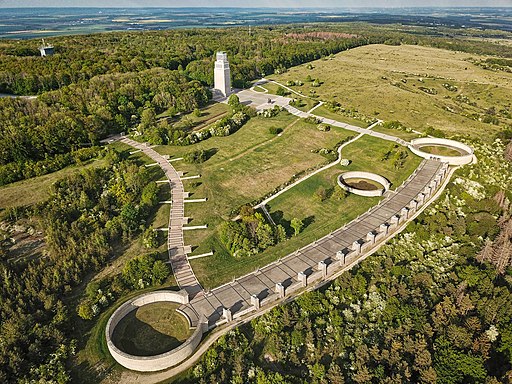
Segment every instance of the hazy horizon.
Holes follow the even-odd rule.
[[[85,5],[83,1],[75,0],[0,0],[0,8],[126,8],[240,8],[288,8],[295,9],[299,8],[318,9],[328,8],[334,9],[390,8],[457,8],[474,7],[479,8],[512,7],[512,0],[440,0],[346,0],[342,1],[336,0],[322,1],[320,6],[311,6],[311,2],[306,0],[261,0],[257,1],[241,0],[234,5],[232,1],[222,0],[191,0],[187,2],[167,0],[142,1],[124,0],[110,0],[108,7],[103,0],[90,0]]]

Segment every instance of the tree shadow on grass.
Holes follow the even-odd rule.
[[[283,211],[279,210],[278,211],[274,211],[270,212],[270,215],[272,219],[276,224],[277,225],[281,225],[284,227],[287,234],[289,236],[293,233],[293,229],[291,227],[291,223],[290,221],[285,219]]]
[[[80,362],[82,363],[73,366],[70,373],[71,378],[71,382],[79,382],[85,384],[98,383],[105,379],[112,373],[115,366],[113,363],[108,365],[103,362],[99,362],[93,366],[87,362]]]
[[[302,221],[304,225],[304,229],[315,222],[315,218],[314,214],[303,219]]]
[[[274,211],[270,212],[270,216],[271,216],[276,225],[282,225],[285,229],[287,236],[291,236],[294,234],[294,230],[291,226],[291,221],[284,218],[284,213],[280,210],[276,210],[278,211]],[[303,225],[303,229],[307,228],[307,227],[315,222],[315,217],[316,216],[312,215],[303,219],[302,218]]]
[[[208,160],[218,152],[220,150],[217,148],[212,148],[205,150],[206,154],[206,161]]]

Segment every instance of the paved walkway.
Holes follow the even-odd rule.
[[[257,92],[250,89],[248,90],[242,90],[236,93],[242,104],[248,105],[260,110],[271,108],[277,105],[282,107],[295,116],[302,118],[306,118],[312,116],[316,118],[323,123],[338,127],[359,133],[360,134],[366,134],[380,138],[384,140],[395,142],[401,145],[406,146],[410,143],[400,138],[390,135],[373,131],[369,128],[363,128],[313,114],[312,112],[314,108],[309,112],[302,111],[288,104],[292,100],[286,97],[265,93]]]
[[[391,193],[379,204],[345,226],[289,255],[258,270],[212,290],[199,297],[194,298],[190,303],[179,308],[190,317],[194,325],[202,313],[207,317],[211,328],[228,321],[228,317],[238,318],[266,304],[284,297],[286,292],[297,290],[310,280],[325,280],[327,276],[362,257],[376,243],[368,244],[368,237],[379,235],[383,225],[392,227],[394,221],[404,219],[404,207],[409,207],[421,192],[427,188],[433,180],[445,174],[447,166],[437,161],[425,160],[411,176],[395,192]],[[361,253],[355,258],[349,260],[350,254],[357,244],[361,245]],[[379,241],[385,241],[386,236],[382,236]],[[339,251],[344,255],[339,257]]]
[[[337,159],[333,162],[326,165],[312,172],[301,178],[289,185],[285,187],[271,196],[267,198],[255,206],[254,208],[263,208],[265,213],[266,211],[269,218],[271,217],[266,210],[265,207],[266,204],[285,192],[294,187],[298,184],[319,173],[336,165],[341,161],[342,157],[341,151],[345,146],[349,145],[360,138],[365,134],[361,132],[359,135],[348,141],[340,145],[337,150],[338,155]],[[373,129],[373,128],[382,121],[378,121],[367,128],[369,130]]]
[[[185,251],[183,235],[183,224],[185,224],[184,209],[184,190],[182,182],[178,173],[170,163],[161,155],[146,145],[124,137],[120,141],[130,146],[140,150],[146,155],[157,162],[165,174],[170,183],[171,191],[171,203],[170,216],[168,228],[168,250],[170,263],[177,283],[180,288],[186,289],[191,298],[202,292],[202,288],[197,279],[190,265]]]
[[[323,123],[342,128],[364,134],[377,137],[385,140],[395,142],[406,147],[409,143],[404,140],[394,136],[378,132],[373,131],[368,128],[363,128],[359,127],[320,116],[316,115],[312,113],[306,112],[301,111],[296,108],[289,105],[282,106],[289,112],[294,115],[302,118],[306,118],[312,116],[316,118]]]

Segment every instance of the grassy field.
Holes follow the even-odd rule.
[[[293,217],[303,220],[306,226],[300,236],[291,238],[253,257],[244,259],[236,259],[229,255],[213,232],[204,231],[203,243],[197,250],[203,252],[215,249],[215,256],[191,261],[191,265],[203,285],[209,289],[253,270],[288,254],[336,229],[363,213],[378,202],[379,198],[367,198],[351,195],[341,201],[331,197],[322,202],[315,196],[315,191],[321,186],[331,192],[336,185],[336,178],[340,173],[351,170],[361,170],[375,172],[382,175],[392,182],[392,190],[400,185],[423,160],[406,150],[408,155],[402,168],[395,169],[393,156],[403,147],[395,148],[394,144],[369,136],[364,136],[342,150],[343,157],[352,160],[348,167],[337,165],[310,178],[276,198],[267,205],[274,220],[286,227],[290,235],[290,222]],[[392,152],[388,160],[381,160],[388,152]],[[191,240],[186,232],[185,240]]]
[[[403,167],[396,169],[394,163],[396,154],[405,147],[397,146],[393,143],[371,136],[366,135],[342,149],[342,157],[351,160],[350,166],[345,167],[339,166],[333,167],[338,170],[338,174],[345,171],[364,171],[376,173],[388,179],[391,183],[391,190],[400,185],[418,166],[421,163],[422,159],[406,149],[407,156],[404,163]],[[390,152],[387,161],[383,158]]]
[[[354,133],[336,127],[327,132],[321,132],[316,127],[287,113],[282,113],[273,119],[258,117],[252,119],[236,133],[227,137],[212,138],[191,146],[161,146],[156,149],[161,153],[168,154],[175,158],[197,149],[209,150],[214,155],[203,164],[189,164],[183,161],[172,162],[176,169],[184,172],[188,175],[201,175],[200,179],[184,180],[185,191],[190,192],[192,198],[208,198],[207,202],[186,204],[185,215],[191,218],[190,225],[208,224],[208,229],[185,232],[185,244],[193,246],[193,255],[215,250],[215,256],[205,259],[192,261],[194,269],[201,282],[207,284],[213,278],[215,282],[232,277],[226,274],[220,276],[201,266],[215,260],[220,261],[221,266],[232,262],[232,257],[227,254],[217,239],[216,226],[224,219],[228,219],[241,206],[262,197],[289,180],[294,175],[309,168],[325,163],[327,159],[312,151],[323,147],[331,148]],[[269,128],[273,126],[284,129],[280,136],[269,134]],[[162,223],[167,216],[159,210],[156,216]]]
[[[203,128],[209,124],[221,118],[227,114],[229,110],[229,106],[226,104],[213,102],[200,110],[202,115],[197,116],[193,113],[188,114],[178,117],[173,124],[176,128],[185,129],[190,129],[197,130]]]
[[[49,197],[52,185],[58,180],[74,173],[88,168],[105,166],[106,162],[103,160],[91,160],[82,165],[77,165],[69,166],[61,170],[45,175],[13,183],[0,187],[0,210],[16,206],[32,205],[44,201]]]
[[[257,89],[258,91],[261,89],[265,89],[266,90],[270,93],[272,94],[276,94],[279,87],[280,86],[274,83],[269,82],[258,86],[259,89]]]
[[[185,188],[194,198],[207,197],[210,201],[205,204],[187,205],[187,215],[198,221],[206,216],[228,218],[233,209],[259,198],[290,179],[294,174],[327,161],[324,157],[311,151],[324,147],[333,148],[336,143],[354,133],[338,128],[322,133],[316,127],[287,113],[282,113],[275,118],[267,119],[260,117],[253,118],[237,132],[227,137],[215,137],[191,146],[161,146],[156,149],[161,153],[169,154],[173,157],[180,157],[189,152],[199,149],[209,150],[214,155],[202,164],[188,164],[183,161],[172,162],[176,169],[191,175],[201,174],[202,178],[183,181]],[[269,133],[269,128],[274,126],[283,129],[282,135],[278,136]]]
[[[163,302],[159,302],[142,306],[129,314],[120,321],[113,334],[112,339],[115,345],[123,351],[133,355],[144,356],[150,356],[160,354],[175,348],[185,341],[191,334],[187,320],[175,310],[180,306],[178,304]]]
[[[314,114],[323,117],[339,121],[356,126],[366,128],[371,125],[363,121],[345,116],[344,115],[332,112],[323,105],[321,105],[313,111]]]
[[[491,138],[491,134],[503,128],[481,121],[490,116],[498,118],[501,127],[512,123],[510,118],[512,86],[512,74],[485,70],[469,62],[470,57],[477,60],[485,58],[480,56],[419,46],[402,46],[370,45],[343,52],[328,60],[320,60],[313,62],[313,69],[308,69],[303,65],[289,69],[285,74],[268,76],[270,78],[284,84],[289,80],[303,80],[304,86],[290,87],[307,95],[313,89],[322,100],[333,100],[338,102],[345,108],[354,109],[367,116],[379,118],[386,121],[396,120],[413,129],[423,131],[429,126],[439,129],[450,135],[455,134],[467,134],[480,137],[485,133],[485,137]],[[304,81],[309,74],[313,78],[319,78],[323,83],[320,87],[312,88],[310,82]]]

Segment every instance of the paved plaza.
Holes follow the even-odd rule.
[[[276,105],[282,107],[295,116],[302,118],[306,118],[312,116],[316,118],[323,123],[360,133],[366,134],[380,138],[384,140],[395,142],[405,146],[409,144],[405,141],[397,137],[373,131],[371,129],[358,127],[350,124],[344,123],[331,119],[316,115],[310,112],[304,112],[288,104],[291,98],[274,95],[269,93],[257,92],[251,89],[238,91],[236,94],[238,96],[241,103],[256,108],[258,111],[270,108]]]

